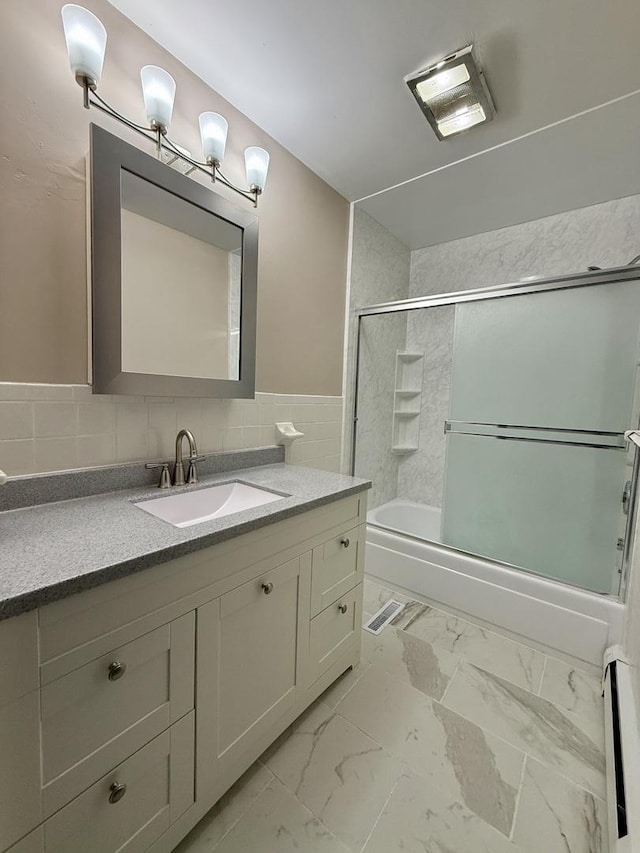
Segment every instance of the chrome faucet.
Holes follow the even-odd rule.
[[[173,486],[180,486],[186,483],[190,484],[194,484],[198,482],[196,462],[199,458],[195,438],[192,432],[187,429],[181,429],[178,433],[176,439],[176,451],[173,482]],[[189,445],[189,466],[186,481],[182,456],[182,444],[185,437],[187,438]]]
[[[189,429],[183,429],[178,432],[176,439],[176,452],[172,483],[169,467],[170,462],[162,462],[146,463],[145,467],[149,469],[161,468],[162,470],[159,484],[159,488],[166,489],[172,486],[181,486],[187,484],[196,484],[198,480],[196,462],[207,457],[198,454],[195,437]],[[189,444],[189,464],[186,480],[182,455],[182,445],[185,436]]]

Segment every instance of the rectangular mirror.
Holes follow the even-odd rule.
[[[91,202],[94,393],[176,396],[253,397],[255,384],[255,335],[257,259],[257,218],[227,202],[205,187],[93,124],[91,128]]]

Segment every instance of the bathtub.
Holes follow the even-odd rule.
[[[440,509],[401,499],[397,499],[370,510],[367,515],[366,572],[388,586],[413,592],[434,602],[469,615],[554,651],[600,666],[604,649],[611,644],[621,642],[624,606],[613,597],[589,592],[439,544]]]

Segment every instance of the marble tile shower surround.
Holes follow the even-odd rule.
[[[410,252],[408,248],[370,216],[355,206],[352,235],[351,277],[349,292],[347,347],[344,383],[345,393],[345,410],[346,414],[343,439],[343,472],[348,473],[351,459],[352,425],[350,418],[352,412],[355,375],[355,353],[357,322],[354,313],[356,309],[368,305],[407,298],[409,294]],[[387,466],[391,473],[391,481],[395,483],[394,475],[397,468],[397,460],[388,460]],[[404,340],[397,348],[404,348]],[[391,427],[389,420],[389,445]],[[395,348],[390,357],[395,357]]]
[[[175,853],[313,853],[326,850],[341,853],[520,853],[607,853],[607,811],[603,797],[573,780],[572,776],[593,774],[602,757],[603,723],[591,727],[592,701],[588,688],[596,686],[599,678],[488,631],[475,642],[491,644],[493,663],[519,680],[526,669],[519,665],[524,658],[540,664],[528,690],[502,678],[509,697],[505,704],[498,698],[491,714],[478,723],[483,704],[474,694],[462,703],[455,690],[460,673],[473,668],[484,681],[497,677],[469,662],[474,625],[365,580],[365,606],[375,610],[391,596],[407,601],[407,609],[379,637],[363,632],[362,664],[336,681],[303,716],[290,727],[180,845]],[[543,696],[556,695],[565,704],[574,683],[581,684],[570,711]],[[429,642],[409,632],[422,624],[432,623]],[[464,642],[452,646],[452,619]]]
[[[446,444],[444,421],[448,419],[455,311],[454,306],[444,306],[428,310],[409,312],[407,316],[407,349],[425,352],[421,405],[419,448],[415,454],[399,458],[397,496],[436,507],[442,507],[444,480]]]
[[[478,288],[518,281],[522,277],[535,275],[544,277],[557,276],[586,270],[589,265],[596,265],[604,268],[623,265],[640,253],[640,195],[635,195],[444,243],[411,252],[410,297]]]
[[[382,325],[373,317],[363,319],[361,330],[360,369],[357,434],[357,445],[356,474],[371,480],[373,484],[368,503],[369,508],[374,508],[396,497],[399,457],[391,451],[394,396],[395,362],[396,351],[403,349],[406,336],[406,316],[403,312],[386,317]]]
[[[585,270],[590,263],[605,267],[624,264],[640,252],[640,196],[636,195],[429,247],[412,251],[408,292],[377,299],[368,299],[365,282],[372,274],[366,262],[354,254],[352,265],[351,304],[364,305],[379,301],[485,287],[514,281],[529,275],[554,276]],[[444,420],[448,417],[450,364],[453,341],[453,308],[439,308],[408,313],[405,347],[426,352],[420,427],[420,448],[417,453],[401,458],[397,464],[397,481],[385,483],[384,493],[441,507],[445,459]],[[356,211],[354,232],[364,244],[367,236],[379,235],[382,226],[371,227]],[[369,428],[372,433],[380,432],[375,441],[381,448],[390,428],[379,414],[376,425]],[[379,335],[384,336],[383,327],[390,319],[382,316],[378,321]],[[381,467],[386,476],[393,475],[393,466]],[[358,457],[369,453],[358,445]],[[345,455],[349,446],[345,436]],[[363,419],[370,413],[362,412]]]
[[[10,476],[158,459],[173,459],[175,452],[175,438],[179,428],[188,427],[195,434],[200,451],[240,450],[275,444],[275,422],[292,420],[305,435],[288,450],[288,462],[337,472],[340,468],[342,416],[342,397],[329,397],[257,393],[255,400],[233,400],[93,395],[89,386],[0,383],[0,468]]]

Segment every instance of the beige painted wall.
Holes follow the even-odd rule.
[[[81,94],[69,71],[60,16],[61,0],[25,0],[0,3],[0,101],[3,105],[0,174],[0,381],[83,383],[87,376],[87,348],[85,244],[85,156],[88,149],[88,121],[93,121],[139,146],[145,142],[99,112],[82,109]],[[105,23],[109,38],[100,95],[136,120],[145,121],[138,72],[144,63],[164,66],[178,82],[172,130],[173,138],[196,154],[200,149],[197,117],[203,109],[224,113],[230,126],[224,172],[240,183],[244,173],[243,150],[254,143],[270,150],[271,165],[267,188],[259,207],[260,236],[257,368],[257,389],[267,392],[340,395],[342,386],[343,327],[348,229],[348,202],[103,0],[87,0],[86,5]],[[276,98],[279,93],[264,91],[264,98]]]

